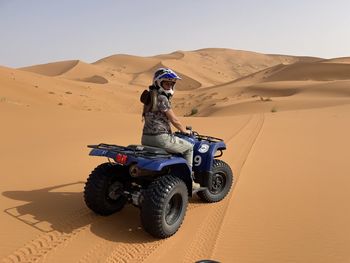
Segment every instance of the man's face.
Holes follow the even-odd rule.
[[[162,83],[161,83],[164,90],[169,90],[173,88],[175,84],[175,82],[173,81],[162,81]]]

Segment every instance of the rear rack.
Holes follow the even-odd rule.
[[[117,151],[121,151],[128,150],[127,147],[111,144],[108,144],[103,143],[96,145],[87,145],[88,148],[100,149],[105,150]]]
[[[100,143],[102,144],[94,145],[88,145],[87,147],[89,148],[105,150],[110,151],[117,153],[119,153],[128,154],[136,157],[140,157],[152,159],[161,158],[171,158],[172,156],[170,153],[157,151],[157,149],[153,147],[144,146],[140,145],[120,146],[119,145]]]

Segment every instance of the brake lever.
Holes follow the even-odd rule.
[[[190,133],[185,135],[189,136],[193,136],[194,133],[192,129],[192,126],[186,126],[186,130],[190,131],[188,132]]]

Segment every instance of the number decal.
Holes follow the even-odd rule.
[[[200,155],[196,155],[194,158],[194,165],[196,166],[200,166],[202,161],[202,157]]]

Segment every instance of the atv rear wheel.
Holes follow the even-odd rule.
[[[144,197],[141,208],[141,222],[145,230],[156,238],[166,238],[174,234],[180,227],[183,221],[185,215],[188,202],[188,191],[185,183],[180,178],[168,175],[167,176],[163,176],[151,183],[144,193]]]
[[[211,203],[220,201],[225,198],[228,193],[229,192],[233,182],[233,176],[232,171],[228,164],[221,160],[214,160],[213,163],[212,172],[213,172],[209,182],[208,189],[198,192],[197,194],[203,201]]]
[[[84,199],[87,206],[93,211],[98,214],[103,215],[109,215],[122,209],[128,200],[124,194],[126,180],[124,174],[122,167],[108,163],[104,163],[95,168],[89,176],[84,189]]]

